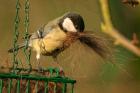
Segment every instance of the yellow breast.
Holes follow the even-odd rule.
[[[58,28],[56,29],[55,29],[49,33],[46,37],[43,38],[43,41],[44,45],[42,46],[44,46],[46,51],[49,52],[51,52],[57,48],[59,48],[63,46],[63,42],[65,41],[66,37],[66,36],[65,32],[64,32]]]
[[[41,39],[37,39],[33,40],[32,45],[33,50],[34,50],[38,53],[44,54],[45,53],[49,52],[50,53],[56,49],[59,48],[63,47],[63,42],[65,41],[66,37],[66,36],[65,32],[64,32],[58,28],[56,29],[55,29],[48,33],[45,37]]]

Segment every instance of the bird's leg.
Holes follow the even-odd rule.
[[[37,64],[38,72],[42,72],[42,67],[41,69],[39,58],[40,60],[40,53],[37,53],[36,57],[37,61]]]
[[[40,72],[41,67],[40,66],[40,62],[38,58],[37,60],[37,64],[38,72]]]
[[[63,70],[62,66],[60,66],[56,56],[53,56],[53,59],[56,64],[57,67],[59,68],[60,72],[63,72]]]

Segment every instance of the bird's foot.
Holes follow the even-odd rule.
[[[61,67],[60,65],[57,61],[55,62],[57,69],[58,67],[59,73],[64,72],[62,65]]]
[[[38,71],[39,73],[43,73],[44,72],[42,67],[38,66]]]
[[[27,70],[27,71],[29,74],[32,70],[32,65],[30,63],[29,66]]]
[[[59,76],[65,76],[64,70],[62,69],[60,69],[59,74]]]
[[[58,68],[60,73],[61,71],[62,73],[63,69],[60,65]]]

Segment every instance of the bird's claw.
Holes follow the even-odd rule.
[[[32,70],[32,65],[30,63],[29,66],[27,70],[27,71],[29,74]]]
[[[42,67],[39,66],[38,68],[38,72],[41,73],[43,73],[44,72]]]
[[[63,69],[60,65],[59,70],[59,72],[63,72]]]

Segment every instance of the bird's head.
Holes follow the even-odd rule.
[[[64,14],[64,15],[59,21],[59,23],[58,23],[61,29],[67,32],[83,32],[85,27],[83,18],[81,17],[83,16],[78,15],[80,14],[70,12],[66,14]]]

